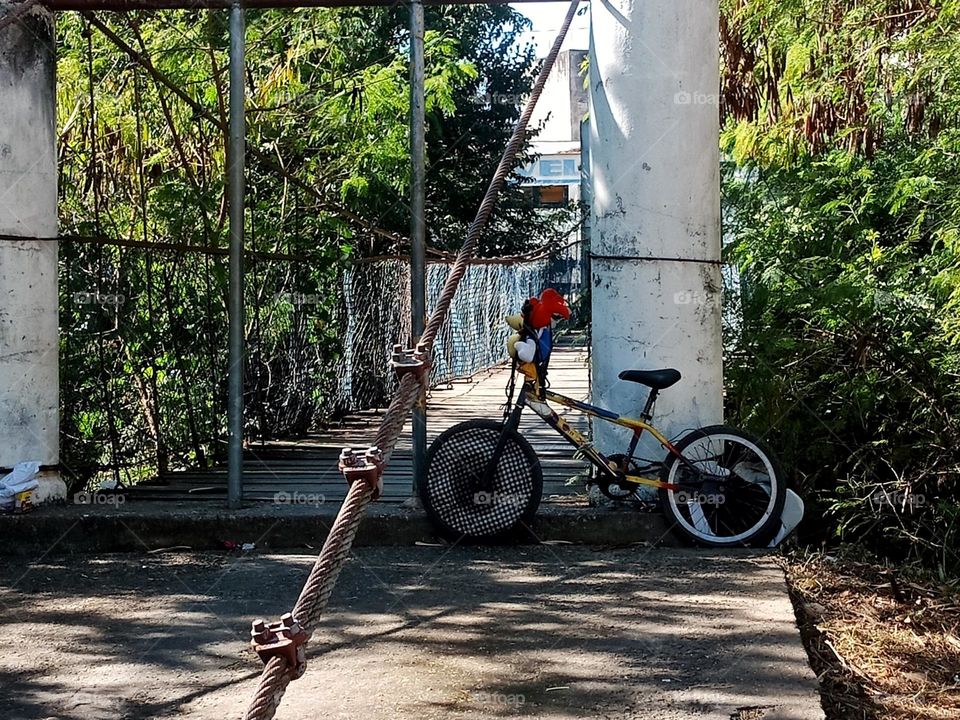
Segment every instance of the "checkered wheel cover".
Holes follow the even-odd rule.
[[[523,519],[528,519],[537,507],[542,486],[538,462],[529,447],[522,444],[514,434],[508,435],[494,474],[492,491],[482,492],[477,486],[493,457],[501,432],[497,424],[482,425],[477,422],[468,422],[455,427],[440,437],[432,448],[427,470],[425,503],[434,516],[448,529],[456,533],[478,538],[489,537],[508,531]]]

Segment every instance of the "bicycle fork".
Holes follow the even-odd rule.
[[[478,484],[478,491],[489,493],[495,491],[493,486],[497,466],[500,458],[505,448],[509,432],[518,430],[520,420],[525,403],[525,394],[521,393],[508,417],[506,418],[496,446],[492,456],[486,466]]]

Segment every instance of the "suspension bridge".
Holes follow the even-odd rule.
[[[379,409],[369,409],[349,414],[339,422],[299,440],[251,442],[245,447],[243,500],[279,503],[340,503],[347,491],[337,464],[340,451],[348,445],[367,446],[373,444],[384,413]],[[453,379],[435,387],[427,394],[428,442],[456,423],[479,417],[500,418],[504,398],[504,388],[511,372],[510,365],[502,362],[465,378]],[[586,463],[572,458],[570,446],[531,413],[524,420],[520,431],[536,447],[544,472],[544,499],[567,500],[583,493]],[[187,470],[161,475],[155,483],[140,483],[127,490],[126,497],[132,500],[224,500],[227,492],[227,468],[221,467],[202,470]],[[551,361],[551,383],[572,397],[587,400],[589,392],[588,354],[582,338],[575,337],[557,347]],[[398,503],[409,499],[413,491],[411,428],[408,420],[384,474],[381,502]],[[560,413],[581,432],[589,433],[588,424],[578,412]]]

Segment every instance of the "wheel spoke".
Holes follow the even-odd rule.
[[[715,535],[716,533],[711,529],[700,504],[694,501],[688,501],[687,505],[688,511],[695,527],[701,532]]]
[[[681,446],[684,459],[696,468],[697,478],[685,463],[676,460],[669,466],[668,480],[684,488],[697,487],[697,493],[685,502],[679,502],[680,491],[666,491],[682,530],[698,539],[721,544],[746,543],[768,525],[776,503],[782,503],[783,492],[779,479],[774,474],[774,466],[758,445],[736,431],[717,427]]]

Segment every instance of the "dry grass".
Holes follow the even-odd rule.
[[[893,567],[841,559],[823,555],[795,555],[784,560],[798,619],[811,662],[820,679],[821,693],[828,720],[851,719],[876,720],[957,720],[960,716],[960,600],[951,588],[923,580],[915,573]]]

